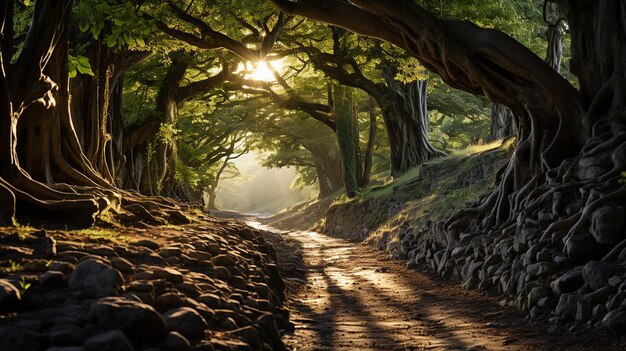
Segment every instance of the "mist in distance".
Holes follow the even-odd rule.
[[[284,209],[309,200],[317,196],[317,189],[313,186],[309,186],[299,189],[294,189],[292,185],[297,176],[293,168],[268,169],[260,165],[263,159],[263,155],[251,152],[237,159],[232,161],[240,171],[241,176],[221,181],[217,189],[216,205],[219,209],[233,211],[261,216],[266,216],[279,212]]]

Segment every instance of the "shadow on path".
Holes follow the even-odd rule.
[[[597,350],[600,346],[603,350],[624,349],[616,341],[596,335],[575,335],[571,333],[552,335],[546,333],[547,325],[532,325],[524,321],[522,316],[511,308],[499,306],[496,301],[473,292],[467,291],[453,283],[439,282],[420,272],[406,268],[402,262],[386,258],[384,254],[370,247],[312,232],[296,232],[287,234],[301,243],[308,269],[306,286],[291,301],[292,320],[296,325],[296,333],[286,337],[286,343],[295,350]]]

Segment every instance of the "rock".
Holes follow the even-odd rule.
[[[166,310],[181,307],[187,298],[185,296],[177,292],[169,292],[160,295],[156,297],[155,301],[155,305],[161,310]]]
[[[42,259],[34,259],[28,261],[23,264],[23,267],[25,271],[38,272],[42,272],[47,270],[48,269],[47,265],[47,261]]]
[[[606,286],[602,288],[601,288],[590,293],[584,295],[585,300],[590,302],[593,307],[597,304],[606,302],[614,291],[614,288],[608,287],[610,286]]]
[[[232,256],[224,254],[223,254],[215,256],[211,260],[214,266],[223,266],[225,267],[237,265],[235,260]]]
[[[119,330],[112,330],[107,332],[101,333],[91,337],[85,341],[84,346],[84,351],[133,351],[135,350],[133,346],[129,340],[123,332]]]
[[[576,317],[575,318],[577,322],[585,322],[589,320],[591,318],[592,314],[593,306],[585,299],[579,299],[578,302],[577,306]]]
[[[626,298],[626,291],[619,291],[619,292],[610,298],[608,300],[606,303],[606,307],[608,311],[614,310],[618,308],[619,308],[622,303]]]
[[[21,300],[21,295],[19,290],[12,284],[8,280],[0,279],[0,313],[4,313],[11,312],[16,310]]]
[[[157,243],[153,241],[144,239],[145,240],[140,240],[134,243],[135,246],[139,246],[148,248],[152,250],[156,250],[160,248],[160,244]]]
[[[100,260],[91,259],[87,259],[76,266],[69,279],[69,290],[74,293],[81,295],[93,297],[97,297],[113,295],[117,294],[118,288],[124,285],[124,278],[118,270],[109,266]]]
[[[101,245],[102,246],[92,247],[86,247],[85,250],[87,252],[94,255],[106,257],[113,257],[117,256],[117,254],[113,248],[109,246]]]
[[[196,298],[197,300],[198,301],[203,303],[210,308],[215,309],[219,309],[222,305],[222,300],[218,295],[214,294],[202,294]]]
[[[617,271],[619,270],[619,266],[610,263],[599,261],[589,261],[584,267],[582,271],[582,276],[585,282],[591,289],[596,290],[608,285],[609,279],[614,276]]]
[[[169,311],[164,315],[168,332],[169,331],[174,331],[178,332],[187,338],[193,340],[201,339],[204,335],[204,331],[208,326],[206,321],[198,312],[191,308],[186,307],[182,307],[177,309]]]
[[[553,262],[553,258],[551,253],[546,251],[541,251],[536,254],[536,262]]]
[[[584,280],[582,276],[582,269],[576,268],[565,273],[551,283],[551,287],[554,294],[559,295],[577,290],[584,285]]]
[[[626,216],[624,216],[626,209],[622,207],[604,206],[594,212],[591,219],[592,224],[591,227],[591,233],[597,242],[601,244],[605,244],[609,245],[614,244],[624,237],[626,222]]]
[[[599,245],[591,235],[574,235],[569,238],[565,244],[565,251],[573,264],[582,264],[592,259],[598,258],[602,256],[602,251]]]
[[[556,273],[559,267],[558,264],[551,262],[543,262],[531,264],[526,267],[527,272],[529,276],[534,277],[548,275]]]
[[[173,284],[183,283],[183,275],[177,270],[173,268],[169,267],[165,267],[163,268],[154,270],[154,277],[158,279],[165,279]]]
[[[54,288],[62,286],[65,278],[65,276],[62,272],[50,270],[41,275],[38,280],[39,285],[43,287]]]
[[[28,340],[27,336],[25,331],[13,326],[7,326],[3,327],[0,327],[0,350],[5,351],[3,350],[11,351],[15,350],[24,351],[37,351],[41,347],[37,341],[38,340]]]
[[[544,298],[540,298],[537,302],[537,306],[538,306],[544,309],[551,310],[555,307],[555,302],[553,298],[549,297],[542,297]]]
[[[489,256],[485,259],[485,266],[491,266],[499,263],[502,262],[502,258],[501,258],[500,254],[496,253]]]
[[[259,331],[257,330],[252,326],[248,326],[233,330],[229,332],[229,333],[240,338],[244,339],[249,342],[251,346],[260,344],[259,337]]]
[[[53,238],[45,236],[38,239],[36,243],[33,251],[33,255],[42,257],[49,258],[53,257],[57,255],[57,251],[56,242]]]
[[[167,349],[173,351],[185,351],[190,349],[191,344],[189,340],[179,333],[175,331],[170,331],[166,337],[166,341]]]
[[[567,320],[574,320],[576,317],[578,306],[578,300],[581,298],[577,295],[571,294],[564,294],[560,296],[558,304],[556,308],[556,314],[562,317]]]
[[[135,272],[134,265],[130,262],[124,258],[120,257],[115,257],[111,258],[111,266],[117,269],[121,272],[127,274],[134,274]]]
[[[86,334],[83,328],[75,325],[69,324],[63,324],[61,325],[57,325],[53,327],[49,334],[50,339],[54,345],[78,345],[83,344],[86,338]]]
[[[108,297],[100,300],[91,307],[91,317],[98,326],[103,329],[120,329],[126,333],[130,339],[145,340],[157,339],[165,335],[165,321],[157,311],[152,306],[120,297]]]
[[[255,321],[263,330],[265,335],[269,338],[272,343],[272,349],[276,351],[285,351],[287,350],[283,342],[278,329],[274,316],[270,313],[265,313],[260,316]]]
[[[592,317],[595,319],[603,318],[608,312],[606,307],[602,304],[597,304],[593,309],[592,313]]]
[[[53,261],[48,267],[49,270],[58,271],[62,272],[65,274],[69,274],[76,268],[73,264],[66,262],[57,261]]]
[[[602,322],[604,326],[617,335],[621,335],[626,333],[626,311],[622,310],[612,311],[607,313],[605,317],[603,318]]]
[[[622,282],[622,278],[618,276],[614,276],[610,278],[609,278],[608,282],[609,286],[616,288],[619,287]]]
[[[528,306],[531,307],[537,305],[539,300],[543,298],[548,297],[551,295],[551,290],[545,287],[536,287],[532,289],[531,290],[527,297],[528,301]]]
[[[181,248],[177,247],[166,247],[156,252],[160,255],[165,258],[172,257],[180,257],[182,253],[182,252]]]

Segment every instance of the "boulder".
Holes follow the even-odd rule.
[[[38,280],[38,284],[43,287],[54,288],[62,286],[65,278],[65,276],[62,272],[50,270],[40,276]]]
[[[173,351],[184,351],[189,350],[191,345],[189,340],[179,333],[175,331],[170,331],[166,337],[166,341],[167,349]]]
[[[122,275],[117,269],[113,268],[100,260],[90,258],[79,263],[69,277],[69,290],[74,293],[84,296],[97,297],[116,295],[118,290],[124,283],[124,279]]]
[[[171,310],[164,315],[167,328],[168,331],[175,331],[181,334],[187,338],[193,340],[201,339],[204,335],[204,331],[208,326],[206,321],[198,312],[191,308],[187,307],[182,307],[177,309]]]
[[[123,273],[128,274],[133,274],[135,273],[135,269],[133,264],[124,258],[120,257],[114,257],[112,258],[111,259],[111,265]]]
[[[565,273],[551,283],[551,287],[553,292],[558,295],[574,291],[578,289],[584,285],[584,280],[582,276],[582,269],[576,268]]]
[[[134,340],[149,340],[162,337],[165,333],[165,321],[157,311],[152,306],[138,302],[133,300],[120,297],[110,297],[101,299],[91,307],[91,317],[98,326],[103,329],[119,329],[125,332],[128,337]]]
[[[548,275],[556,273],[559,267],[558,264],[551,262],[543,262],[531,264],[526,267],[527,272],[529,276],[534,277]]]
[[[212,261],[213,265],[218,266],[227,266],[225,267],[237,265],[236,264],[236,260],[230,255],[225,254],[221,254],[214,257],[213,257],[211,261]]]
[[[626,224],[626,218],[623,213],[626,213],[626,209],[622,207],[604,206],[595,211],[592,216],[591,233],[598,243],[611,245],[616,243],[624,237]]]
[[[626,311],[622,310],[617,310],[608,312],[602,321],[603,325],[611,331],[617,335],[621,335],[626,333]]]
[[[608,286],[609,280],[619,270],[619,266],[614,264],[600,261],[589,261],[584,267],[582,271],[582,276],[585,282],[591,289],[596,290],[606,286]]]
[[[593,236],[588,234],[586,235],[575,235],[570,237],[565,244],[565,251],[573,264],[582,264],[592,259],[596,259],[602,256],[602,249],[601,245],[597,243]]]
[[[182,273],[175,269],[170,267],[165,267],[163,268],[154,270],[154,277],[160,279],[164,279],[174,284],[182,283],[183,281],[183,277]]]
[[[578,307],[578,302],[580,298],[578,295],[572,294],[564,294],[560,296],[558,304],[556,308],[556,314],[562,317],[567,320],[573,320],[576,318]]]

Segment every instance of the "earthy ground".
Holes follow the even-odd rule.
[[[625,350],[626,343],[600,332],[574,327],[569,331],[563,326],[552,326],[546,321],[532,323],[523,320],[523,316],[510,307],[501,307],[497,299],[485,297],[475,292],[465,290],[455,282],[443,282],[405,266],[401,261],[389,259],[386,254],[366,245],[355,243],[313,232],[282,233],[289,240],[301,244],[306,266],[306,282],[301,281],[300,289],[292,290],[289,307],[296,332],[286,336],[285,343],[293,350],[584,350]],[[300,282],[299,278],[286,276],[287,281]]]

